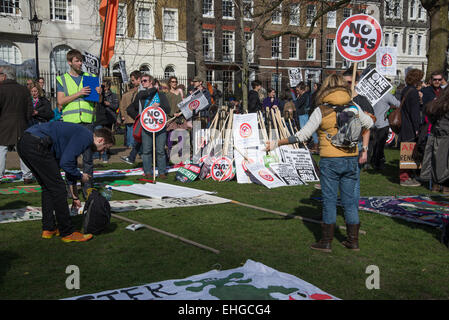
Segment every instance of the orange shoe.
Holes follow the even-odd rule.
[[[42,233],[42,238],[46,239],[50,239],[54,236],[59,236],[60,234],[58,229],[52,231],[44,230]]]
[[[91,234],[84,234],[80,232],[73,232],[73,233],[62,238],[62,241],[65,242],[84,242],[89,240],[94,236]]]

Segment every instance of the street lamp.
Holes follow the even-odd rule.
[[[31,32],[35,39],[35,48],[36,68],[36,78],[40,77],[39,68],[38,47],[38,36],[40,32],[42,24],[42,20],[37,17],[36,13],[35,12],[33,19],[28,20],[30,21]]]

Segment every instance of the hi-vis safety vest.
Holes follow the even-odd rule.
[[[79,98],[63,106],[62,110],[63,120],[64,122],[79,123],[92,123],[94,120],[94,102],[85,101],[83,98]],[[74,94],[80,91],[83,86],[83,78],[80,83],[78,87],[75,82],[69,74],[65,73],[64,75],[57,77],[57,81],[60,83],[63,88],[65,96],[69,96]],[[83,73],[83,76],[94,76],[88,73]],[[91,90],[95,90],[95,88],[91,88]]]

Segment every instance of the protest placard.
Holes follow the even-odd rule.
[[[397,76],[397,47],[380,47],[376,53],[376,68],[380,74],[388,76]]]
[[[270,167],[276,175],[288,185],[304,185],[305,183],[301,178],[298,173],[298,172],[295,168],[291,163],[270,163]]]
[[[366,97],[373,106],[386,94],[391,91],[392,87],[391,83],[382,76],[376,69],[373,69],[367,73],[359,82],[356,87],[357,93],[361,95]]]
[[[292,164],[297,171],[301,179],[306,182],[310,182],[319,181],[319,179],[314,167],[311,156],[309,151],[305,149],[293,149],[282,147],[280,147],[280,152],[284,163],[288,163]]]
[[[188,120],[192,117],[194,112],[196,113],[208,107],[209,103],[207,99],[204,95],[200,90],[197,90],[196,92],[182,100],[178,105],[178,107],[184,116],[186,120]]]
[[[98,76],[100,72],[100,59],[94,55],[84,50],[83,54],[83,58],[82,71],[85,72],[96,75]]]
[[[250,113],[248,114],[234,114],[233,125],[233,129],[234,145],[241,150],[251,147],[256,147],[260,145],[258,122],[256,113]]]
[[[414,150],[416,146],[416,142],[401,142],[400,147],[400,169],[419,169],[421,168],[421,164],[416,160]]]
[[[288,73],[289,77],[290,85],[291,88],[295,88],[302,80],[303,82],[301,70],[300,68],[290,68],[292,69],[288,69]]]
[[[257,163],[248,163],[246,166],[253,182],[263,185],[270,189],[280,187],[288,185],[276,176],[270,169],[266,168],[263,164]]]

